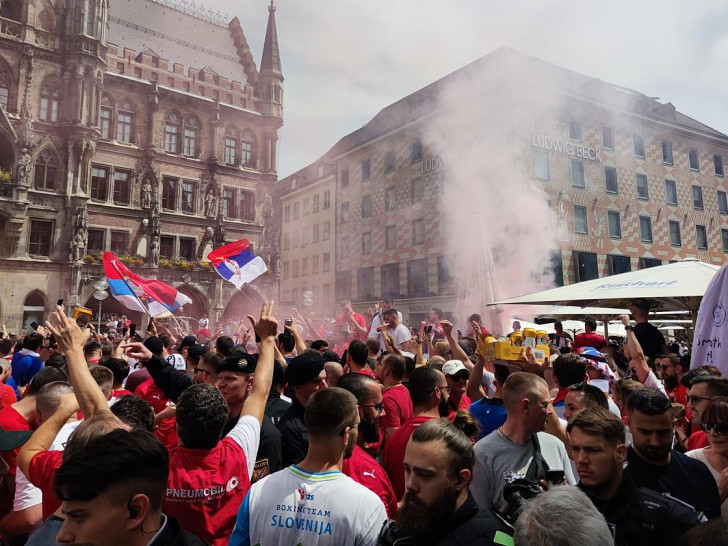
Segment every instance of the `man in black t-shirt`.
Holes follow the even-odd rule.
[[[673,433],[672,406],[668,398],[657,389],[642,387],[633,392],[628,400],[627,406],[633,443],[627,451],[628,468],[626,472],[636,485],[667,494],[689,505],[709,518],[720,517],[721,513],[718,488],[708,468],[701,462],[690,458],[672,449]]]
[[[648,317],[650,306],[649,302],[642,298],[638,298],[632,301],[630,308],[630,312],[634,317],[636,324],[634,327],[634,334],[647,357],[654,360],[657,355],[668,354],[669,352],[665,339],[662,333],[652,325],[648,323]]]

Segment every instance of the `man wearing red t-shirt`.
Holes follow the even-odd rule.
[[[406,371],[406,364],[404,358],[397,354],[389,354],[381,359],[376,368],[376,375],[383,387],[383,394],[384,414],[381,419],[381,427],[383,431],[385,440],[390,435],[398,428],[413,416],[412,402],[407,387],[402,384],[402,379]]]
[[[590,317],[585,320],[585,332],[576,335],[572,345],[572,352],[578,352],[578,349],[582,347],[592,347],[599,350],[607,345],[605,339],[600,335],[595,333],[597,326],[596,321]]]
[[[367,363],[368,357],[368,351],[367,346],[363,341],[355,340],[349,344],[347,351],[347,365],[350,372],[364,374],[374,379],[375,375],[373,371],[369,367]]]
[[[347,332],[348,343],[354,340],[366,341],[367,335],[366,320],[363,315],[354,312],[349,300],[342,301],[342,313],[336,317],[335,328],[337,333]]]
[[[419,367],[414,370],[410,376],[408,385],[413,405],[414,416],[391,434],[384,446],[382,463],[392,483],[397,499],[401,499],[405,489],[405,479],[403,465],[405,450],[408,442],[415,429],[428,420],[448,415],[448,387],[445,377],[440,371],[427,367]]]
[[[448,403],[450,420],[452,420],[457,412],[461,410],[469,410],[472,401],[466,394],[468,380],[471,372],[464,365],[460,360],[451,360],[444,363],[442,371],[445,376],[449,390],[450,388]]]
[[[656,369],[661,372],[661,378],[665,387],[666,392],[671,402],[687,405],[687,389],[681,382],[685,371],[682,366],[680,356],[676,354],[672,353],[655,358]]]

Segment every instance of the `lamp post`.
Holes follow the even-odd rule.
[[[98,324],[98,329],[99,335],[101,332],[101,321],[102,301],[106,299],[109,295],[107,291],[109,285],[106,279],[102,278],[101,280],[97,281],[92,284],[95,290],[92,294],[93,297],[99,301]]]

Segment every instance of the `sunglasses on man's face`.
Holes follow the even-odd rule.
[[[728,425],[719,423],[715,423],[701,422],[700,425],[703,430],[707,433],[714,431],[718,435],[723,436],[728,434]]]
[[[664,372],[668,370],[669,368],[677,366],[674,364],[665,364],[663,365],[657,365],[656,368],[660,371]]]
[[[713,399],[709,397],[705,397],[697,395],[690,395],[690,394],[686,396],[686,401],[689,403],[695,404],[695,403],[700,401],[701,400],[709,401]]]

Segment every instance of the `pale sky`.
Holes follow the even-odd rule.
[[[380,109],[504,45],[549,62],[674,103],[678,110],[723,132],[728,132],[728,109],[726,105],[728,74],[728,0],[675,1],[593,0],[588,1],[538,0],[277,0],[276,19],[284,78],[285,106],[279,163],[280,179],[316,160],[345,135],[366,124]],[[260,63],[267,16],[267,0],[205,0],[205,5],[239,18],[256,62]]]

